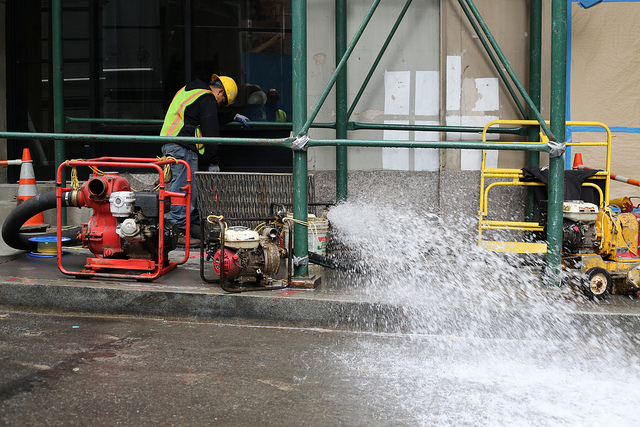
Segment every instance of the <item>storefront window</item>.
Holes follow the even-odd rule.
[[[136,124],[134,120],[163,119],[165,111],[176,91],[195,78],[206,80],[214,73],[231,76],[238,82],[240,91],[233,111],[251,114],[256,123],[277,116],[260,112],[266,108],[267,93],[289,120],[291,115],[291,0],[148,0],[144,1],[116,0],[89,1],[85,0],[64,0],[63,5],[63,39],[65,115],[72,119],[66,126],[66,132],[149,135],[158,135],[161,125]],[[51,38],[51,11],[49,2],[26,0],[22,2],[8,2],[7,10],[8,65],[8,81],[13,89],[8,92],[8,102],[15,106],[8,121],[9,130],[21,132],[53,132]],[[34,163],[47,168],[39,173],[38,179],[52,179],[55,173],[53,141],[9,141],[9,155],[18,156],[24,146],[32,147]],[[69,143],[65,154],[67,158],[85,158],[117,154],[122,156],[122,150],[106,143]],[[241,134],[248,137],[278,136],[289,134],[283,129],[278,132],[256,126],[251,131]],[[123,124],[74,122],[72,118],[127,119]],[[129,144],[127,155],[146,156],[149,152],[148,144]],[[252,169],[241,161],[233,167],[239,170]],[[260,102],[259,115],[254,115],[254,102]],[[238,130],[232,127],[227,131],[233,134]],[[39,16],[32,13],[40,9]],[[249,154],[245,161],[251,163]]]

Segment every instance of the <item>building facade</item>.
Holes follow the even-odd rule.
[[[255,0],[193,1],[63,0],[64,101],[67,132],[146,135],[158,135],[159,125],[134,123],[138,120],[160,120],[175,91],[193,78],[206,79],[212,72],[231,76],[241,84],[240,95],[232,110],[250,115],[255,125],[249,132],[227,127],[225,135],[253,137],[288,137],[290,127],[259,127],[262,116],[255,115],[256,105],[249,102],[252,94],[276,89],[279,108],[292,117],[291,33],[291,0]],[[380,2],[347,64],[347,97],[350,108],[369,72],[371,76],[348,120],[361,123],[466,126],[480,127],[493,119],[524,119],[457,0],[423,0],[412,2],[376,66],[372,67],[403,9],[404,2]],[[615,131],[612,172],[638,179],[634,147],[640,124],[636,79],[634,26],[640,16],[639,2],[608,0],[597,2],[567,0],[568,16],[567,119],[604,122]],[[0,0],[0,20],[5,20],[0,49],[0,130],[23,132],[53,132],[52,94],[51,1]],[[474,210],[481,156],[480,150],[409,148],[348,148],[349,197],[371,195],[371,180],[379,183],[375,197],[398,197],[392,189],[400,183],[413,189],[403,196],[442,210],[462,202]],[[530,1],[477,0],[477,8],[525,89],[530,85]],[[336,68],[336,1],[318,0],[307,4],[307,109],[310,114]],[[223,146],[221,168],[230,171],[290,172],[292,155],[285,149],[254,147],[249,150]],[[402,140],[478,140],[480,134],[410,130],[349,130],[348,138]],[[24,146],[31,147],[39,179],[53,179],[53,142],[8,140],[0,143],[0,154],[16,159]],[[311,148],[308,155],[309,171],[314,173],[323,198],[334,198],[335,148]],[[546,119],[549,115],[551,17],[548,2],[543,2],[540,111]],[[86,158],[123,153],[121,147],[98,143],[68,143],[68,158]],[[369,0],[346,1],[347,42],[352,39],[373,3]],[[526,164],[525,152],[499,151],[486,157],[489,165],[520,168]],[[336,122],[335,88],[319,111],[316,123]],[[638,188],[613,182],[612,197],[640,195]],[[590,167],[602,167],[604,156],[595,148],[582,153]],[[567,128],[567,142],[602,137],[577,129]],[[149,155],[149,145],[130,144],[126,149],[131,156]],[[318,138],[335,138],[334,129],[312,127],[309,134]],[[16,171],[3,171],[6,182],[17,182]],[[98,119],[121,119],[128,122],[102,122]],[[97,119],[92,123],[73,119]],[[513,136],[490,136],[507,140]]]

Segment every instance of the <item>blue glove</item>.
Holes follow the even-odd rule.
[[[236,114],[233,120],[238,122],[241,123],[242,127],[242,128],[247,129],[249,128],[249,124],[250,120],[245,116],[240,114]]]

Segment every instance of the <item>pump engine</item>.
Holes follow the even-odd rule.
[[[599,212],[598,206],[594,204],[580,201],[568,201],[563,204],[563,251],[574,254],[579,253],[593,253],[597,246],[595,225]]]
[[[595,204],[578,201],[565,201],[563,205],[563,260],[566,265],[580,270],[585,276],[581,286],[589,298],[602,298],[609,293],[636,292],[640,290],[640,257],[638,252],[640,213],[624,212],[616,212],[609,207],[601,209]]]
[[[211,230],[207,240],[207,261],[213,261],[213,270],[220,278],[223,289],[233,291],[233,290],[224,286],[226,281],[233,282],[240,285],[250,282],[254,282],[262,288],[274,282],[274,278],[279,272],[281,260],[286,256],[286,251],[280,247],[280,230],[274,227],[266,227],[260,233],[256,231],[243,226],[236,226],[225,229],[222,224],[220,229]]]
[[[82,223],[82,230],[79,234],[79,239],[94,255],[106,259],[142,259],[159,260],[159,233],[164,232],[164,243],[161,255],[166,259],[168,252],[176,248],[177,242],[177,230],[165,226],[165,230],[159,230],[159,221],[160,203],[158,193],[145,191],[136,192],[132,191],[128,180],[113,171],[102,176],[91,177],[79,190],[63,193],[64,205],[93,208],[93,213],[88,223]]]

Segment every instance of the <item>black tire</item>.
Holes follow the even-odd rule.
[[[612,278],[608,271],[600,267],[594,267],[588,270],[582,284],[583,291],[588,298],[592,300],[595,299],[602,300],[608,295],[612,293]]]

